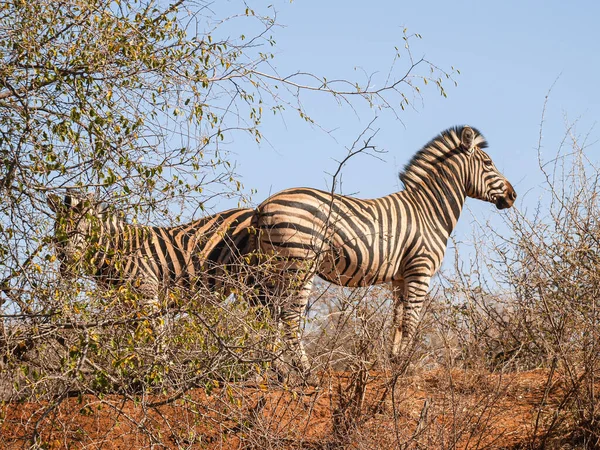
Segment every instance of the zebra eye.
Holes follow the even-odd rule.
[[[493,167],[493,162],[490,160],[484,160],[484,162],[483,162],[485,166],[489,168]]]

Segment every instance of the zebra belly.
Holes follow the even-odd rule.
[[[375,258],[372,256],[380,256],[375,253],[355,252],[349,252],[348,247],[341,250],[331,251],[323,258],[318,267],[317,272],[319,276],[332,283],[343,286],[352,287],[368,286],[391,282],[398,271],[395,263],[386,254]]]

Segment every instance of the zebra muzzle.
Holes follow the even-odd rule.
[[[506,209],[512,207],[517,197],[517,193],[509,182],[507,180],[506,185],[506,190],[504,195],[496,197],[495,203],[496,207],[501,210]]]

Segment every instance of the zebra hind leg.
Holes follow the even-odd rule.
[[[281,274],[271,299],[274,313],[281,335],[280,342],[283,346],[284,352],[288,354],[290,362],[276,358],[274,368],[280,379],[291,381],[296,384],[294,379],[299,375],[303,383],[311,385],[316,384],[316,377],[311,376],[311,365],[305,351],[302,341],[301,324],[308,300],[312,290],[314,274],[290,270]]]

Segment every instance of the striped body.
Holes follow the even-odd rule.
[[[437,272],[443,259],[448,239],[457,222],[466,198],[471,197],[494,203],[499,210],[512,206],[517,194],[510,184],[498,171],[489,157],[483,150],[487,144],[478,131],[466,126],[447,129],[417,152],[400,176],[405,186],[404,190],[378,199],[362,200],[307,188],[288,189],[272,196],[257,207],[258,248],[261,254],[275,256],[278,283],[273,284],[271,295],[275,298],[288,298],[281,315],[288,326],[289,339],[295,338],[302,364],[306,370],[308,365],[299,334],[300,320],[308,300],[313,278],[316,274],[335,284],[352,287],[391,282],[395,299],[391,355],[396,359],[414,335],[423,301],[428,290],[431,277]]]
[[[245,266],[244,257],[248,257],[255,245],[250,226],[254,211],[250,209],[233,209],[174,227],[158,227],[134,225],[127,223],[116,214],[101,210],[90,201],[67,196],[62,204],[57,198],[49,199],[51,206],[57,213],[56,231],[58,252],[61,263],[61,271],[66,274],[81,271],[92,277],[101,285],[128,286],[148,298],[153,298],[175,289],[185,292],[206,289],[212,291],[223,290],[226,295],[229,291],[228,281]]]
[[[316,263],[315,272],[321,277],[335,284],[351,287],[367,286],[394,281],[404,270],[407,264],[419,254],[427,254],[432,268],[437,269],[441,263],[448,236],[438,230],[415,204],[414,198],[406,191],[373,200],[364,200],[332,194],[321,190],[306,188],[294,188],[280,192],[272,197],[260,207],[260,229],[269,231],[261,236],[262,249],[285,255],[288,261],[314,259]],[[423,239],[424,234],[434,239]]]

